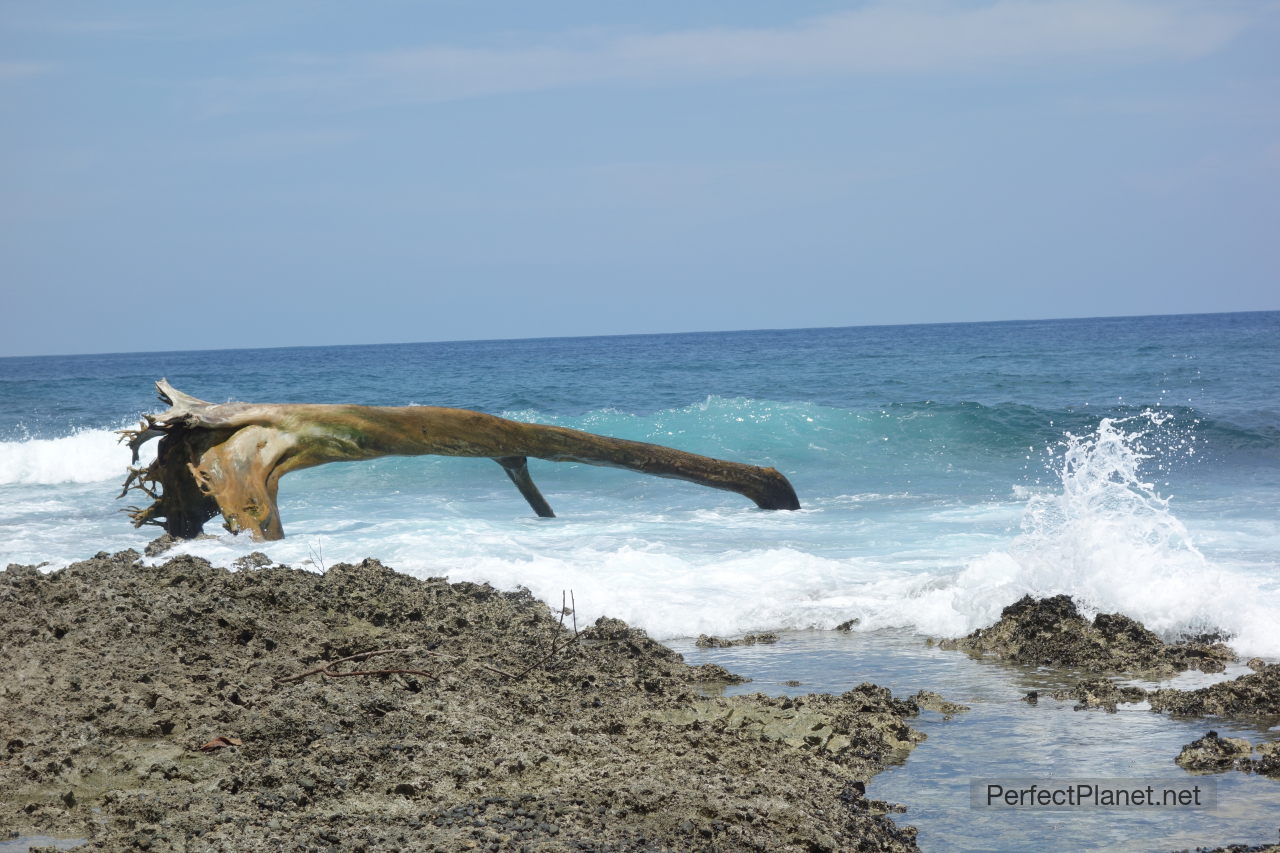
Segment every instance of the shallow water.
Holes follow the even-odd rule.
[[[911,725],[929,735],[901,765],[886,770],[868,784],[867,796],[908,805],[908,811],[894,819],[918,827],[920,845],[924,851],[1023,851],[1034,849],[1128,851],[1167,851],[1233,844],[1275,842],[1280,821],[1280,781],[1238,772],[1204,775],[1189,774],[1173,762],[1181,747],[1212,729],[1225,736],[1244,737],[1255,743],[1280,739],[1280,716],[1267,722],[1177,719],[1122,704],[1117,713],[1073,710],[1073,703],[1049,699],[1044,692],[1074,684],[1070,673],[1014,666],[928,646],[922,636],[903,631],[850,632],[783,632],[777,644],[700,650],[688,639],[669,642],[690,664],[716,663],[754,680],[726,692],[800,695],[811,692],[841,693],[867,680],[888,688],[899,698],[925,688],[972,708],[945,721],[939,713],[924,711]],[[970,806],[970,779],[1029,778],[1057,781],[1077,779],[1212,780],[1218,797],[1214,808],[1145,810],[1085,809],[1066,811],[996,810]],[[1127,682],[1146,687],[1171,686],[1187,689],[1249,672],[1239,665],[1221,674],[1187,673],[1164,682]],[[1041,691],[1036,706],[1020,700],[1031,690]]]

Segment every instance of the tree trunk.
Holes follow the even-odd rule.
[[[160,399],[171,406],[163,414],[147,415],[138,429],[122,431],[137,464],[139,447],[153,438],[160,438],[156,460],[146,468],[132,467],[120,496],[137,489],[154,499],[150,507],[129,509],[134,525],[157,524],[176,537],[194,538],[210,518],[221,513],[230,532],[248,531],[255,540],[276,540],[284,536],[276,503],[279,479],[291,471],[331,462],[369,459],[391,455],[438,455],[492,458],[499,463],[539,517],[555,516],[530,477],[528,457],[622,468],[735,492],[750,498],[761,509],[799,509],[799,503],[791,484],[777,470],[710,458],[658,445],[602,436],[562,427],[518,422],[470,410],[423,406],[379,407],[352,405],[211,403],[183,394],[163,379],[157,383]]]

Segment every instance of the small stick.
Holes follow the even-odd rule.
[[[403,669],[385,669],[383,670],[340,672],[334,672],[326,670],[322,672],[323,676],[334,678],[357,676],[387,675],[396,674],[411,674],[424,676],[432,679],[437,680],[435,675],[421,670]]]
[[[542,658],[531,664],[516,677],[522,679],[536,668],[545,665],[556,653],[558,649],[558,644],[564,629],[564,618],[566,611],[566,606],[565,593],[562,589],[562,605],[560,609],[560,614],[556,632],[552,639],[548,653]]]
[[[496,667],[481,662],[479,665],[484,669],[510,679],[514,679],[518,677]],[[461,660],[458,656],[427,650],[422,650],[425,654],[437,657],[455,660]]]
[[[481,667],[489,671],[513,680],[517,679],[519,676],[514,675],[505,671],[489,665],[481,663]]]
[[[358,660],[363,660],[375,656],[396,653],[406,653],[412,651],[411,649],[384,649],[364,652],[328,662],[323,665],[302,673],[292,676],[273,679],[278,683],[284,683],[298,681],[315,674],[323,674],[331,677],[343,675],[370,674],[357,672],[341,674],[330,672],[331,667],[341,663]]]
[[[366,659],[375,656],[396,653],[408,653],[416,650],[406,649],[386,649],[364,652],[328,662],[311,670],[291,676],[273,679],[278,684],[299,681],[312,675],[320,674],[326,677],[335,678],[345,677],[399,674],[414,674],[437,680],[437,675],[422,670],[404,669],[362,670],[347,672],[334,672],[331,668],[340,663]],[[519,677],[495,667],[482,663],[481,667],[501,676],[514,680]],[[416,651],[430,656],[452,660],[461,660],[456,656],[423,649]]]

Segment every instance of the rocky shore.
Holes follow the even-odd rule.
[[[721,689],[742,679],[716,665],[688,666],[678,654],[615,619],[579,626],[569,600],[553,610],[522,591],[404,576],[372,559],[315,573],[274,565],[263,554],[248,555],[230,572],[187,555],[152,566],[130,550],[91,559],[52,573],[11,565],[0,578],[0,839],[43,836],[82,841],[78,849],[175,851],[590,850],[916,851],[915,830],[889,817],[902,808],[865,797],[866,780],[906,755],[923,737],[908,722],[924,709],[951,716],[967,709],[927,690],[905,699],[867,682],[841,695],[723,697]],[[1195,690],[1147,690],[1123,682],[1195,669],[1219,673],[1235,656],[1217,637],[1169,643],[1119,613],[1086,619],[1069,597],[1018,600],[994,625],[940,645],[976,655],[1079,674],[1075,685],[1049,694],[1085,710],[1146,701],[1152,710],[1181,717],[1280,718],[1280,665],[1250,660],[1251,673]],[[1280,746],[1207,732],[1175,758],[1191,773],[1243,772],[1280,777]],[[776,643],[775,634],[698,638],[698,648]]]
[[[923,706],[962,711],[934,694],[900,699],[869,683],[838,696],[721,698],[718,689],[736,677],[717,666],[688,667],[680,656],[615,619],[577,626],[572,612],[555,612],[525,593],[503,593],[484,585],[413,579],[373,561],[333,566],[322,574],[274,566],[252,554],[235,573],[186,556],[152,567],[130,551],[92,558],[47,575],[30,566],[9,566],[0,582],[0,828],[14,835],[86,839],[83,849],[177,851],[340,850],[916,850],[914,830],[887,817],[892,807],[864,797],[866,779],[900,759],[923,737],[907,723]]]

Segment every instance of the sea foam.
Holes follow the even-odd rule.
[[[33,438],[25,440],[0,442],[0,485],[51,485],[65,483],[84,483],[123,478],[130,459],[129,449],[119,443],[119,436],[115,431],[102,429],[86,429],[61,438]],[[146,460],[154,457],[154,449],[144,448],[150,455]]]

